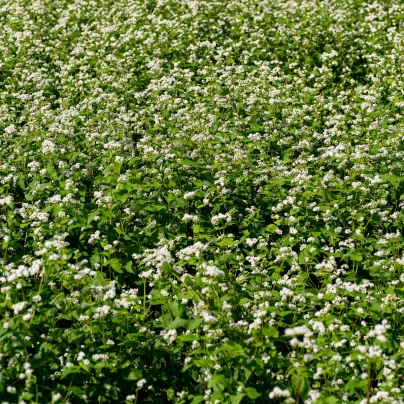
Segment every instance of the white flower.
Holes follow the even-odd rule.
[[[53,395],[52,399],[52,403],[53,403],[59,400],[62,396],[60,393],[57,393]]]
[[[247,238],[246,240],[246,244],[251,247],[253,246],[259,241],[258,238]]]
[[[208,276],[217,277],[223,276],[226,274],[221,270],[217,268],[217,267],[213,265],[209,265],[205,263],[202,263],[201,267],[204,271],[204,274]]]
[[[104,361],[108,359],[108,354],[95,354],[91,356],[94,361],[103,360],[104,360]]]
[[[232,220],[232,216],[228,213],[222,214],[223,213],[218,213],[220,214],[214,216],[211,218],[211,222],[213,225],[217,225],[221,220],[226,220],[224,221],[229,222]]]
[[[106,305],[99,307],[96,308],[96,312],[93,317],[95,319],[102,318],[106,316],[109,312],[110,308],[110,306]]]
[[[12,202],[12,197],[9,195],[3,198],[0,198],[0,205],[8,205],[10,206]]]
[[[193,256],[199,258],[202,252],[207,250],[208,246],[208,245],[202,243],[198,241],[198,242],[179,251],[176,254],[178,258],[183,259],[187,261]]]
[[[78,362],[82,361],[85,356],[85,353],[81,351],[80,351],[77,356],[77,361],[80,361]]]
[[[189,221],[196,222],[200,219],[197,218],[199,217],[195,215],[185,214],[184,215],[182,218],[183,221],[187,222]]]
[[[290,397],[290,393],[288,389],[283,390],[276,386],[269,394],[269,398],[272,399],[279,397],[287,398]]]
[[[42,151],[44,154],[48,154],[53,153],[55,152],[56,148],[55,144],[51,141],[47,139],[48,140],[43,141],[42,146]]]
[[[293,328],[286,328],[285,331],[285,336],[292,336],[301,335],[306,333],[310,330],[305,326],[297,326]]]
[[[137,387],[139,388],[142,388],[145,383],[146,383],[146,379],[142,378],[144,379],[140,379],[137,383]]]
[[[24,308],[27,302],[24,301],[22,302],[17,303],[12,306],[15,315],[19,314]]]
[[[217,318],[212,315],[213,314],[208,313],[204,312],[206,313],[201,313],[202,316],[205,323],[213,323],[217,321]]]
[[[195,194],[196,193],[192,191],[190,192],[186,192],[183,197],[185,201],[186,200],[192,198]]]

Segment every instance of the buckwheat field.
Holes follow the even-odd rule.
[[[233,404],[259,403],[334,404],[404,403],[404,159],[404,1],[395,0],[0,0],[0,404],[152,403]]]

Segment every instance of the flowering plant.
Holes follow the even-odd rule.
[[[403,141],[404,73],[403,2],[399,0],[287,0],[102,0],[18,0],[2,1],[0,12],[0,403],[251,403],[404,403],[404,382],[404,261],[402,228],[404,220]]]

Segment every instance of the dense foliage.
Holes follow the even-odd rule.
[[[403,121],[404,95],[404,3],[400,0],[35,0],[0,0],[0,403],[268,403],[404,403],[404,240]]]

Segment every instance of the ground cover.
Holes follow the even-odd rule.
[[[404,403],[404,264],[402,227],[404,222],[403,139],[404,75],[403,1],[162,0],[0,0],[0,403],[232,403]]]

